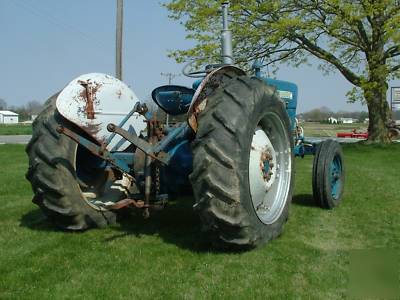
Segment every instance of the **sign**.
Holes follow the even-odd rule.
[[[400,120],[400,87],[392,87],[391,90],[391,109],[393,113],[393,119],[398,120]]]
[[[283,99],[287,99],[292,100],[293,98],[293,93],[289,91],[278,90],[279,96],[279,97]],[[399,91],[400,93],[400,89],[399,87]],[[400,100],[399,98],[399,102],[400,104]]]

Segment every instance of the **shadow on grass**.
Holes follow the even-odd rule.
[[[39,231],[60,231],[55,225],[51,223],[41,211],[40,209],[35,209],[33,210],[28,212],[23,215],[22,216],[20,220],[20,226]]]
[[[292,199],[292,203],[295,205],[303,206],[308,207],[314,207],[319,208],[319,206],[314,198],[312,194],[301,194],[297,195],[294,195]]]
[[[129,213],[121,214],[118,219],[119,225],[112,227],[112,235],[107,234],[108,237],[104,239],[105,243],[124,238],[128,236],[157,236],[167,243],[176,245],[180,248],[189,250],[195,252],[230,253],[239,253],[246,249],[238,250],[233,248],[224,248],[216,247],[207,235],[201,231],[201,224],[198,215],[193,211],[192,206],[194,202],[192,197],[186,196],[170,202],[163,211],[151,211],[150,219],[144,219],[142,215],[142,210],[133,210]],[[23,215],[20,220],[20,226],[35,230],[42,231],[63,232],[45,218],[40,209],[35,209]],[[294,196],[292,201],[294,205],[313,207],[318,207],[311,195],[304,194]]]
[[[181,248],[196,252],[225,252],[229,249],[217,249],[213,247],[209,238],[201,230],[199,217],[194,212],[192,208],[193,200],[191,197],[183,197],[178,200],[172,202],[163,211],[152,211],[149,219],[144,219],[141,214],[141,211],[136,211],[129,216],[122,217],[119,221],[120,225],[119,229],[121,233],[108,238],[104,241],[109,242],[130,235],[134,235],[139,237],[143,235],[157,235],[164,241],[168,243],[174,244]]]
[[[164,242],[176,245],[181,248],[196,252],[212,252],[221,253],[232,252],[232,249],[216,249],[212,244],[210,240],[201,230],[200,221],[197,215],[193,211],[192,206],[194,201],[192,197],[181,197],[177,200],[172,202],[161,211],[151,211],[150,219],[144,219],[142,215],[142,210],[133,210],[129,213],[123,213],[118,218],[118,225],[112,227],[112,236],[104,239],[106,243],[132,235],[139,237],[144,235],[155,236],[159,236]],[[59,229],[47,219],[40,209],[35,209],[25,213],[20,219],[20,226],[33,230],[38,231],[59,232],[67,234],[70,232]]]

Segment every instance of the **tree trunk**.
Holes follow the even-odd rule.
[[[370,88],[364,89],[364,95],[367,103],[369,115],[368,137],[368,141],[374,143],[389,143],[390,141],[388,133],[389,133],[387,126],[390,116],[390,111],[388,103],[386,98],[387,86],[386,80],[378,82],[372,83]]]

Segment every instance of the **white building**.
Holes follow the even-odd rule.
[[[339,118],[339,122],[343,124],[350,124],[354,123],[354,119],[352,118]]]
[[[329,117],[328,119],[328,123],[333,124],[337,124],[338,122],[338,120],[337,119],[333,117]]]
[[[10,111],[0,110],[0,124],[16,124],[19,122],[19,118],[17,113]]]

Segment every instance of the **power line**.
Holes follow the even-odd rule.
[[[57,26],[62,29],[76,33],[80,34],[79,35],[92,43],[95,43],[102,48],[106,46],[105,44],[84,32],[76,28],[71,25],[64,22],[45,12],[31,6],[24,1],[22,0],[17,0],[13,1],[9,1],[12,3],[16,5],[35,16],[41,19],[46,21],[51,24]]]
[[[182,75],[178,74],[176,74],[168,72],[169,73],[162,73],[164,72],[160,73],[160,75],[166,77],[168,80],[168,84],[171,85],[173,79]]]

